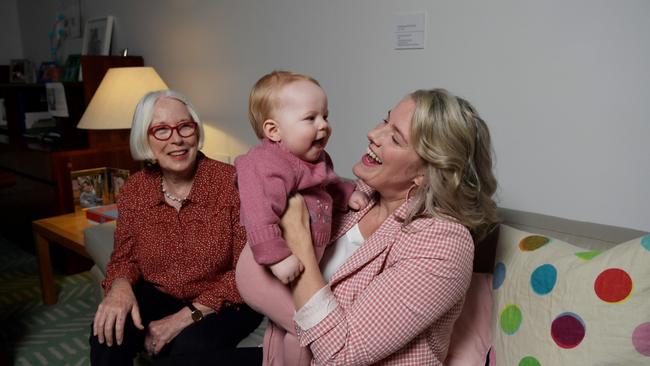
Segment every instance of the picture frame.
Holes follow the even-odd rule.
[[[81,23],[80,0],[61,0],[62,8],[61,13],[63,14],[65,31],[67,38],[81,38]]]
[[[62,68],[55,63],[57,62],[50,61],[42,62],[39,68],[37,80],[38,83],[56,82],[60,81]]]
[[[71,180],[74,205],[76,210],[88,208],[115,203],[124,185],[130,174],[129,170],[125,169],[106,167],[71,171]]]
[[[68,117],[69,115],[66,96],[65,89],[62,83],[57,82],[55,83],[45,83],[46,95],[46,99],[48,107],[48,111],[52,116],[59,117]]]
[[[67,82],[75,82],[79,81],[79,78],[81,55],[76,54],[74,55],[69,55],[66,60],[64,68],[63,75],[60,81]]]
[[[83,209],[103,205],[110,203],[107,175],[107,167],[88,169],[71,171],[71,181],[74,204],[76,209],[78,208]]]
[[[112,168],[108,168],[109,192],[111,202],[117,202],[117,199],[124,185],[130,174],[130,171],[126,169]]]
[[[113,24],[114,20],[113,16],[107,16],[103,17],[86,20],[83,34],[82,55],[110,55],[110,50]]]
[[[24,59],[11,59],[10,62],[10,72],[9,79],[10,83],[34,83],[36,80],[36,73],[33,65],[30,60]]]

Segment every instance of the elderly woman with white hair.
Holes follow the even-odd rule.
[[[244,304],[235,284],[235,266],[246,239],[245,232],[239,222],[239,200],[234,178],[234,167],[208,158],[200,152],[204,137],[202,124],[195,110],[182,94],[169,90],[148,93],[140,101],[135,111],[130,141],[133,159],[147,161],[146,167],[128,179],[118,199],[118,215],[114,250],[107,268],[107,275],[102,285],[106,294],[96,312],[91,331],[91,363],[95,365],[115,365],[132,364],[136,354],[143,350],[153,355],[155,363],[181,363],[186,356],[200,356],[206,359],[224,359],[240,341],[258,325],[262,317]]]

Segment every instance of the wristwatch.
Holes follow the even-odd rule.
[[[187,306],[191,311],[191,316],[193,321],[196,322],[197,322],[203,319],[203,313],[198,309],[191,303],[187,304]]]

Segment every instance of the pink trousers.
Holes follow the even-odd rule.
[[[282,284],[266,267],[255,262],[252,252],[247,243],[239,258],[236,269],[236,282],[240,293],[248,305],[255,310],[267,316],[269,320],[263,343],[263,366],[309,366],[311,361],[311,351],[305,347],[300,347],[297,337],[293,317],[295,310],[292,297],[287,285]],[[316,247],[319,258],[324,248],[320,250]]]

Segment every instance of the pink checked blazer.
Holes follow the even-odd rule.
[[[419,218],[409,225],[407,231],[403,231],[399,219],[405,217],[410,201],[397,209],[335,273],[329,285],[339,305],[320,322],[307,330],[297,329],[301,346],[310,346],[313,353],[313,365],[442,365],[446,355],[454,322],[460,313],[472,273],[474,245],[469,230],[455,221],[431,218]],[[376,203],[372,201],[364,210],[344,215],[335,229],[335,238],[341,237]]]

